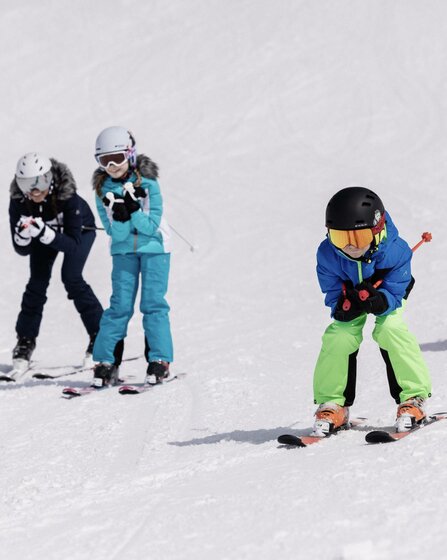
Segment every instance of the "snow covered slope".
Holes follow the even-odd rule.
[[[340,435],[312,448],[290,451],[277,448],[276,437],[285,430],[301,433],[313,423],[312,374],[323,331],[330,318],[315,278],[315,251],[324,234],[324,210],[329,197],[341,187],[360,184],[379,192],[403,236],[413,246],[428,229],[434,240],[415,255],[413,271],[417,281],[406,312],[408,324],[419,340],[432,373],[434,392],[429,404],[431,412],[447,409],[446,354],[447,349],[445,209],[447,205],[447,65],[446,4],[438,0],[319,0],[193,0],[0,1],[1,171],[5,194],[0,198],[2,251],[0,346],[0,367],[6,368],[15,339],[14,327],[29,264],[12,251],[7,221],[8,189],[19,156],[37,149],[70,165],[82,195],[93,204],[90,177],[95,165],[92,153],[96,134],[104,127],[118,123],[133,129],[139,148],[159,163],[167,217],[198,249],[194,252],[175,237],[170,296],[176,356],[173,371],[189,373],[184,379],[140,396],[122,397],[114,389],[69,402],[59,398],[65,380],[0,386],[0,548],[4,558],[21,560],[260,559],[392,560],[410,556],[431,559],[445,556],[447,428],[442,422],[395,445],[367,447],[362,428]],[[79,363],[88,341],[71,302],[66,299],[57,264],[34,359],[43,368]],[[396,408],[387,391],[385,370],[368,325],[359,357],[358,395],[352,414],[366,416],[370,426],[390,426]],[[85,274],[105,306],[110,295],[108,241],[100,231]],[[126,342],[126,356],[142,353],[141,317],[135,312]],[[144,376],[145,366],[142,360],[124,365],[122,373]],[[76,384],[88,383],[89,373],[70,379]]]

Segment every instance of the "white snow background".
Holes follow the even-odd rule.
[[[136,397],[122,397],[113,389],[70,402],[60,398],[62,386],[88,384],[91,372],[56,381],[28,381],[0,386],[0,557],[10,560],[261,559],[385,560],[409,557],[428,559],[446,557],[447,469],[447,424],[442,422],[395,444],[371,447],[364,443],[365,428],[350,431],[308,449],[280,449],[275,438],[283,432],[304,433],[313,421],[312,376],[324,329],[330,320],[315,275],[315,251],[325,234],[324,214],[327,201],[340,187],[365,185],[379,193],[404,238],[413,246],[425,230],[433,232],[433,241],[416,252],[412,269],[417,281],[405,315],[420,343],[434,379],[429,412],[447,410],[446,354],[447,60],[447,3],[442,0],[96,0],[0,0],[0,171],[3,181],[0,230],[2,245],[0,363],[5,371],[15,342],[15,322],[28,274],[28,260],[13,253],[8,224],[8,191],[18,158],[27,151],[38,150],[70,165],[82,196],[93,206],[90,178],[95,166],[93,155],[95,136],[108,125],[125,125],[135,133],[139,150],[159,163],[167,219],[198,248],[193,252],[175,235],[169,298],[176,355],[173,372],[188,372],[186,378]],[[39,369],[80,364],[88,339],[60,281],[60,255],[56,264],[34,360]],[[351,414],[368,417],[368,428],[393,425],[396,407],[388,392],[384,363],[370,336],[373,321],[369,319],[359,357],[358,392]],[[106,307],[110,296],[111,260],[105,233],[99,232],[84,274]],[[144,343],[138,306],[126,339],[126,356],[140,354]],[[144,359],[123,365],[122,375],[145,375]]]

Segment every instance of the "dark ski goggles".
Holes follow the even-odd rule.
[[[118,152],[102,154],[95,156],[98,163],[103,169],[107,169],[111,165],[118,167],[120,167],[125,164],[128,159],[127,154],[128,156],[127,150]]]

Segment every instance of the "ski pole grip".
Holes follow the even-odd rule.
[[[368,298],[370,294],[369,293],[366,289],[363,289],[359,291],[359,297],[361,301],[366,301]]]
[[[421,236],[421,241],[420,241],[412,248],[412,252],[414,252],[422,245],[427,242],[431,242],[432,238],[432,234],[429,232],[424,232]]]
[[[361,301],[365,301],[369,298],[370,294],[367,289],[363,289],[359,291],[359,297]],[[380,279],[373,284],[373,288],[377,289],[381,284],[383,281],[383,279]]]

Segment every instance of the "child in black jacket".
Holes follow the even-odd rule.
[[[64,164],[37,153],[28,153],[18,160],[16,173],[10,187],[10,198],[9,213],[11,234],[14,248],[18,254],[30,257],[30,277],[22,299],[21,310],[17,318],[16,329],[18,341],[13,351],[13,377],[17,378],[27,370],[39,331],[48,287],[54,262],[59,252],[64,254],[61,275],[69,299],[72,299],[90,338],[86,358],[90,357],[103,309],[91,288],[84,280],[82,272],[96,235],[94,216],[88,205],[76,192],[76,185],[70,170]]]

